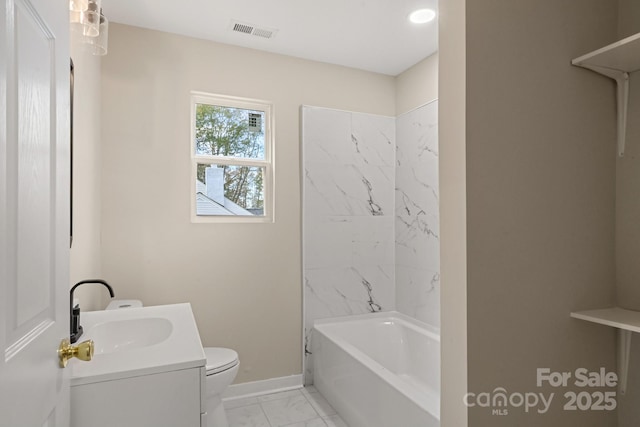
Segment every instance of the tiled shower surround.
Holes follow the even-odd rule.
[[[395,228],[395,258],[396,310],[434,326],[440,326],[440,268],[438,158],[438,103],[435,101],[398,117],[396,123],[397,147],[396,151]]]
[[[304,294],[305,302],[305,383],[312,382],[313,357],[310,353],[311,330],[315,319],[380,311],[396,310],[439,327],[439,259],[437,105],[435,101],[396,118],[306,106],[302,108],[304,186],[303,209]]]

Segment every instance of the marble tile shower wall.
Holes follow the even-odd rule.
[[[395,118],[312,107],[303,107],[303,165],[304,169],[303,232],[305,315],[305,382],[311,383],[313,364],[312,356],[307,352],[310,348],[311,330],[315,319],[395,309],[394,211],[395,153]]]
[[[398,309],[406,314],[439,326],[439,290],[437,128],[437,103],[432,103],[397,118],[306,106],[302,108],[303,166],[304,170],[303,231],[305,320],[305,383],[312,383],[313,357],[310,353],[313,323],[316,319]]]
[[[405,314],[435,326],[440,327],[440,244],[439,240],[438,129],[438,102],[435,101],[397,117],[396,184],[395,261],[396,309]]]

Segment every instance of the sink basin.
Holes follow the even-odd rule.
[[[165,318],[136,318],[138,319],[119,320],[111,321],[98,324],[92,327],[89,334],[95,345],[94,353],[95,355],[125,351],[151,346],[164,341],[171,335],[173,328],[172,322]]]
[[[94,359],[85,363],[75,359],[71,361],[71,386],[101,382],[205,366],[206,359],[190,304],[189,303],[170,305],[88,312],[81,313],[81,324],[85,330],[79,341],[92,339],[94,343]]]

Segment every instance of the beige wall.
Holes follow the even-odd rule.
[[[617,158],[616,203],[616,230],[617,296],[618,304],[623,307],[640,311],[640,263],[638,263],[638,254],[640,254],[640,224],[638,220],[640,213],[640,123],[634,119],[640,112],[640,73],[632,73],[630,81],[630,89],[626,144],[624,157]],[[640,29],[640,2],[635,1],[621,0],[620,5],[620,17],[619,36],[624,37],[637,33]]]
[[[139,298],[149,305],[186,301],[192,304],[204,346],[230,346],[240,352],[241,366],[236,382],[252,381],[301,373],[302,327],[300,235],[299,107],[304,104],[387,115],[395,115],[395,81],[392,77],[116,24],[110,28],[109,54],[103,59],[102,76],[102,267],[105,278],[111,282],[119,298]],[[190,180],[190,115],[189,94],[191,90],[271,100],[275,106],[276,130],[276,222],[272,224],[191,224],[189,202],[193,184]]]
[[[611,411],[564,411],[561,390],[536,387],[536,369],[544,366],[556,371],[573,371],[578,368],[615,370],[615,330],[569,318],[571,310],[609,306],[615,301],[611,284],[614,279],[615,111],[613,84],[592,72],[570,66],[570,59],[616,40],[617,4],[608,0],[534,0],[515,2],[485,0],[467,2],[467,159],[468,353],[469,387],[472,392],[491,391],[500,386],[510,391],[556,393],[560,394],[545,416],[511,409],[506,417],[494,417],[489,410],[477,407],[470,410],[469,426],[615,426],[616,414]]]
[[[544,366],[556,371],[573,371],[578,368],[615,370],[615,330],[569,318],[570,311],[614,304],[614,282],[615,106],[612,82],[590,71],[570,66],[571,59],[616,40],[617,3],[610,0],[530,0],[526,1],[476,0],[466,3],[466,121],[468,352],[469,389],[474,392],[490,392],[501,386],[509,391],[557,393],[549,413],[543,415],[510,408],[508,416],[493,416],[490,410],[477,407],[469,410],[470,427],[554,426],[611,427],[617,423],[615,411],[563,411],[565,389],[536,388],[536,369]]]
[[[100,77],[101,57],[84,52],[81,44],[76,43],[72,35],[71,53],[74,63],[74,123],[73,136],[74,140],[73,155],[73,242],[70,253],[70,272],[71,286],[81,280],[91,278],[101,278],[100,221],[101,198],[100,189]],[[100,285],[83,285],[74,292],[74,297],[80,299],[81,309],[85,311],[103,308],[101,295],[106,292]]]
[[[441,0],[439,6],[439,39],[440,43],[439,66],[439,159],[441,271],[441,427],[467,427],[468,415],[462,399],[467,391],[467,268],[466,197],[466,73],[466,0]]]
[[[421,61],[396,77],[396,115],[400,115],[423,105],[438,98],[438,52]]]
[[[634,310],[640,310],[640,264],[637,259],[640,254],[640,195],[640,123],[634,119],[640,115],[640,73],[633,73],[631,77],[625,156],[617,159],[616,200],[616,277],[617,305]],[[640,343],[637,336],[633,333],[627,395],[619,397],[619,427],[635,427],[640,416],[640,407],[637,403],[640,396],[640,362],[637,356],[640,352]],[[640,32],[640,3],[636,0],[619,0],[619,20],[618,37],[623,38]]]
[[[640,3],[636,0],[618,0],[619,5],[618,24],[618,37],[621,39],[635,34],[640,31]]]

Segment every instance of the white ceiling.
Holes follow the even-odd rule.
[[[102,0],[105,15],[110,21],[277,53],[356,68],[395,76],[433,53],[437,50],[437,20],[421,25],[409,23],[408,16],[411,11],[421,8],[437,9],[437,0],[134,0]],[[231,31],[232,19],[258,27],[277,30],[276,35],[270,39]]]

